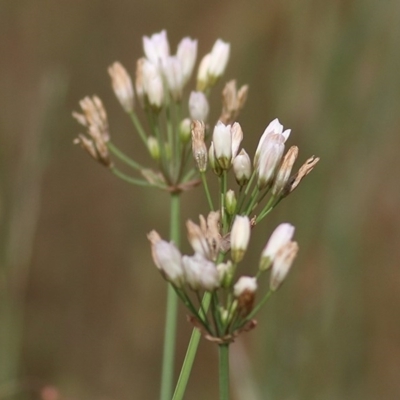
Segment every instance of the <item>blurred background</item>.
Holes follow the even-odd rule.
[[[299,164],[314,153],[322,158],[315,171],[260,225],[248,259],[248,273],[253,272],[263,245],[278,222],[293,222],[301,251],[287,283],[258,316],[259,328],[243,336],[233,347],[233,399],[289,400],[400,399],[400,191],[397,165],[400,140],[400,2],[364,0],[210,1],[162,0],[3,0],[0,4],[0,236],[0,399],[89,400],[157,399],[159,387],[166,285],[151,261],[146,233],[154,228],[164,235],[168,234],[168,195],[152,189],[132,187],[114,177],[71,143],[81,129],[70,116],[82,97],[97,93],[107,108],[114,142],[140,162],[149,164],[141,143],[111,91],[107,67],[118,59],[133,73],[136,59],[142,55],[141,38],[166,28],[173,51],[183,35],[199,39],[199,56],[207,53],[218,36],[231,44],[231,58],[224,79],[213,92],[210,122],[219,117],[221,84],[233,78],[250,85],[249,100],[239,119],[245,133],[244,146],[252,154],[265,127],[275,116],[293,132],[288,143],[300,146]],[[217,353],[214,344],[202,342],[185,398],[194,400],[217,398]],[[183,218],[195,218],[207,209],[204,197],[195,191],[183,195]],[[181,365],[191,331],[181,307],[176,367]]]

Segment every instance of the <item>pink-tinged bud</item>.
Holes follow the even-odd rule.
[[[176,56],[170,56],[165,59],[162,64],[162,67],[168,89],[174,101],[178,102],[182,99],[183,84],[184,86],[182,68],[181,64],[179,60]]]
[[[124,109],[128,113],[132,112],[134,107],[134,95],[132,81],[130,76],[120,62],[115,62],[108,68],[108,72],[111,78],[112,82],[112,86],[115,94],[118,100]]]
[[[189,98],[189,113],[192,120],[206,121],[209,113],[209,106],[207,98],[203,92],[198,92],[192,91]]]
[[[209,66],[211,59],[211,54],[206,54],[202,59],[199,66],[197,76],[197,82],[196,87],[198,91],[204,91],[208,88],[209,84],[209,76],[208,74]]]
[[[249,180],[251,176],[251,162],[250,158],[247,153],[243,148],[238,155],[233,159],[233,169],[237,183],[241,186],[245,185]]]
[[[225,199],[225,204],[226,210],[229,215],[233,215],[235,214],[237,202],[235,193],[233,190],[229,190],[226,192]]]
[[[232,159],[235,158],[238,152],[241,143],[243,139],[243,132],[241,127],[239,123],[235,122],[232,126],[231,128],[232,142]]]
[[[287,152],[283,159],[282,163],[276,175],[271,191],[273,196],[277,196],[282,194],[282,192],[286,185],[290,177],[291,171],[296,160],[298,155],[298,147],[292,146]]]
[[[192,132],[192,153],[197,165],[200,172],[205,172],[207,167],[207,150],[204,139],[205,133],[205,127],[203,122],[195,120],[197,121],[193,121]]]
[[[193,40],[188,37],[184,37],[178,45],[176,57],[180,60],[182,66],[183,80],[184,84],[186,84],[190,78],[194,67],[197,55],[197,40]]]
[[[231,126],[229,125],[225,126],[224,124],[219,121],[215,127],[213,133],[213,137],[214,149],[215,157],[219,165],[223,169],[229,169],[231,164],[232,154],[232,143]]]
[[[232,228],[230,236],[231,248],[231,257],[234,263],[238,263],[242,260],[247,249],[250,238],[251,227],[249,218],[246,216],[242,216],[236,215]]]
[[[285,279],[299,250],[298,244],[295,242],[289,242],[279,250],[275,258],[272,269],[271,273],[270,282],[270,288],[274,291],[278,289]]]
[[[169,44],[166,31],[164,30],[159,33],[154,33],[151,37],[143,36],[143,46],[145,54],[148,60],[156,66],[160,66],[163,61],[170,55],[170,51]]]
[[[185,277],[187,282],[191,289],[196,291],[199,290],[213,291],[219,287],[219,277],[217,269],[214,263],[208,260],[198,253],[193,256],[183,256],[182,260],[185,273]]]
[[[143,67],[146,61],[146,59],[145,58],[141,58],[137,60],[136,67],[135,87],[136,91],[137,99],[138,97],[141,106],[144,107],[145,103],[144,101],[145,97],[145,95],[143,83]]]
[[[234,286],[234,295],[237,299],[237,312],[243,319],[250,313],[253,308],[254,301],[255,297],[255,293],[257,289],[257,281],[255,277],[242,276]]]
[[[260,154],[260,157],[257,170],[258,174],[258,180],[257,185],[260,190],[264,188],[270,184],[274,178],[278,167],[282,157],[284,150],[284,139],[282,135],[274,134],[275,135],[268,136],[263,143]]]
[[[159,235],[154,230],[147,236],[151,243],[152,256],[154,262],[166,280],[178,287],[182,287],[185,281],[184,278],[184,273],[181,254],[173,243],[169,243],[161,239]]]
[[[291,132],[290,128],[284,131],[283,130],[283,125],[279,122],[278,118],[276,118],[267,126],[259,141],[258,147],[257,147],[254,159],[254,166],[256,167],[258,163],[259,158],[262,146],[267,137],[268,137],[275,134],[282,135],[283,137],[283,143],[285,143],[289,136]]]
[[[294,234],[295,228],[294,226],[288,223],[282,223],[276,228],[270,237],[261,255],[260,267],[259,267],[261,271],[265,271],[271,266],[274,261],[276,256],[280,249],[287,245],[291,240]]]
[[[225,42],[220,39],[218,39],[215,43],[210,53],[211,57],[210,62],[208,69],[208,75],[214,80],[216,80],[222,76],[225,71],[229,59],[230,51],[230,44]]]
[[[159,112],[162,107],[164,99],[164,92],[162,79],[158,70],[153,64],[146,60],[143,64],[142,68],[143,78],[143,86],[144,92],[151,107]]]

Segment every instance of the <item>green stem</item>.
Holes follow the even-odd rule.
[[[203,185],[206,195],[209,207],[211,211],[214,211],[214,208],[210,193],[207,181],[205,172],[200,172],[200,174]]]
[[[137,170],[141,170],[145,168],[144,167],[135,161],[133,160],[125,154],[117,147],[111,142],[108,142],[107,145],[108,149],[117,157],[123,162],[133,168]]]
[[[194,328],[191,337],[186,354],[180,374],[174,394],[172,400],[182,400],[184,395],[194,361],[197,350],[201,336],[199,329]],[[202,310],[208,311],[211,299],[211,292],[206,292],[203,297],[202,306]],[[203,315],[203,311],[199,311],[202,313]]]
[[[142,140],[146,147],[147,149],[147,137],[146,133],[143,128],[135,112],[134,112],[129,113],[129,114],[134,125]]]
[[[219,374],[220,400],[229,400],[229,343],[224,343],[219,345]]]
[[[158,185],[152,184],[146,181],[139,179],[133,178],[125,174],[119,170],[115,167],[110,167],[110,171],[115,175],[121,179],[129,183],[134,184],[140,186],[154,187],[155,186],[161,188],[165,188],[165,186]]]
[[[173,289],[172,285],[168,286],[166,315],[163,358],[161,382],[161,387],[160,400],[170,400],[172,396],[174,371],[174,363],[176,335],[178,297]],[[180,199],[179,194],[171,194],[170,221],[170,238],[178,247],[180,240]]]

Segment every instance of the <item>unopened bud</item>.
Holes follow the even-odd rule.
[[[115,94],[120,103],[125,111],[129,113],[133,111],[134,107],[134,95],[132,81],[130,76],[120,62],[115,62],[108,68],[108,72],[111,78],[112,82],[112,86]]]
[[[294,260],[297,255],[299,248],[297,242],[289,242],[279,250],[274,260],[270,280],[270,286],[271,290],[276,291],[284,281],[291,267]]]
[[[193,40],[188,37],[184,37],[181,41],[178,46],[177,51],[177,56],[181,63],[182,67],[183,79],[185,85],[192,74],[196,59],[197,55],[197,40]]]
[[[170,49],[166,30],[161,31],[161,32],[153,34],[151,37],[143,36],[143,46],[144,52],[148,60],[155,65],[158,66],[168,57],[170,53]]]
[[[210,55],[210,61],[208,69],[208,74],[212,80],[211,86],[222,76],[225,71],[229,59],[230,51],[230,44],[225,42],[218,38],[211,51]]]
[[[209,148],[208,155],[209,163],[214,173],[218,176],[220,176],[221,175],[223,171],[222,169],[217,162],[215,157],[214,144],[212,141]]]
[[[234,122],[239,114],[240,111],[243,107],[247,99],[248,89],[248,85],[244,85],[237,91],[236,81],[231,79],[225,86],[222,93],[222,101],[223,105],[221,115],[219,119],[222,122],[226,124],[230,124]]]
[[[149,61],[145,60],[142,67],[143,81],[143,88],[148,102],[151,107],[154,111],[159,112],[163,106],[164,98],[164,91],[163,82],[158,68]]]
[[[205,129],[204,123],[200,121],[193,121],[192,128],[192,149],[193,155],[197,165],[200,172],[205,172],[207,167],[207,149],[204,141]]]
[[[196,87],[197,91],[201,91],[204,92],[207,88],[209,85],[209,80],[208,71],[211,58],[211,54],[206,54],[202,59],[199,66],[197,76],[197,83]]]
[[[247,153],[243,148],[238,155],[233,159],[233,169],[235,176],[236,181],[240,186],[244,186],[249,180],[251,176],[251,162],[250,158]]]
[[[183,143],[187,143],[190,140],[191,136],[191,125],[192,123],[190,119],[188,118],[186,118],[182,120],[179,125],[179,132],[180,138]]]
[[[192,120],[206,121],[208,116],[209,110],[209,106],[207,98],[203,92],[196,92],[192,91],[189,98],[189,113]]]
[[[229,125],[225,126],[220,120],[215,127],[213,133],[213,140],[215,157],[218,163],[221,168],[226,170],[230,168],[232,156],[232,143],[231,126]]]
[[[172,98],[176,102],[180,102],[182,97],[183,85],[184,85],[182,68],[181,64],[179,60],[176,56],[169,56],[163,61],[162,66],[163,72],[169,92]]]
[[[236,215],[232,228],[230,237],[231,245],[231,257],[234,263],[238,263],[242,260],[247,249],[250,238],[251,225],[248,216],[242,216]]]
[[[283,159],[282,163],[276,175],[271,191],[273,196],[279,196],[286,185],[290,177],[291,171],[294,164],[297,158],[298,154],[298,146],[292,146],[287,152]]]
[[[160,158],[160,149],[158,140],[153,136],[149,136],[147,139],[147,145],[149,152],[151,156],[154,160],[159,160]]]
[[[255,277],[243,276],[242,275],[234,286],[234,295],[238,301],[237,310],[240,316],[244,318],[250,313],[253,308],[255,297],[255,293],[257,289],[257,281]]]
[[[259,269],[262,271],[268,270],[274,261],[276,256],[280,249],[287,245],[291,240],[294,234],[295,228],[294,226],[288,223],[282,223],[274,230],[269,239],[261,255],[261,257]]]
[[[226,210],[229,215],[234,215],[236,210],[237,202],[235,192],[232,190],[228,190],[226,193],[225,198],[225,202]]]

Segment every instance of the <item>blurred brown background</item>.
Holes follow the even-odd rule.
[[[249,101],[239,120],[245,133],[244,145],[251,154],[266,124],[276,117],[293,131],[289,143],[299,145],[301,161],[315,153],[323,160],[295,193],[283,202],[259,230],[248,263],[250,273],[268,236],[278,222],[289,221],[296,225],[301,252],[288,282],[259,315],[259,327],[239,341],[234,359],[247,371],[254,394],[245,391],[245,382],[234,380],[235,399],[301,400],[400,399],[400,254],[398,152],[400,141],[400,2],[364,0],[210,1],[113,0],[3,0],[0,4],[0,216],[1,220],[0,321],[0,399],[45,399],[98,400],[157,399],[164,320],[165,285],[151,261],[145,233],[154,228],[168,235],[168,196],[158,191],[127,186],[89,159],[71,140],[81,129],[70,116],[84,95],[99,94],[107,107],[114,142],[139,161],[148,163],[138,137],[112,94],[106,68],[118,59],[133,72],[136,59],[142,55],[141,36],[167,29],[173,51],[183,35],[199,38],[199,55],[207,53],[218,36],[232,44],[231,59],[224,78],[250,84]],[[202,343],[186,399],[217,399],[217,355],[212,343]],[[194,218],[207,207],[198,191],[183,195],[183,218]],[[177,368],[181,364],[191,330],[181,308]],[[218,117],[220,85],[214,92],[211,121]],[[252,366],[248,369],[238,350],[245,348]]]

